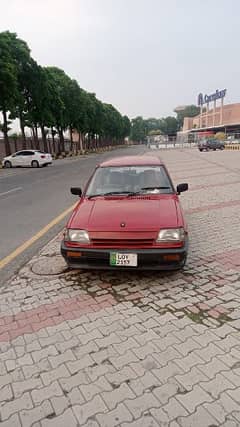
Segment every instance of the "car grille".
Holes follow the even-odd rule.
[[[92,245],[96,247],[115,248],[127,248],[131,247],[135,248],[140,247],[148,247],[153,245],[154,241],[155,240],[150,238],[140,239],[98,239],[94,238],[96,239],[91,239],[91,241]]]

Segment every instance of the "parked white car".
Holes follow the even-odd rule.
[[[22,150],[4,158],[2,162],[2,164],[4,168],[18,167],[31,167],[36,168],[46,166],[50,164],[52,164],[52,158],[51,154],[38,150]]]

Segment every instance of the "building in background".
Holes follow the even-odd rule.
[[[194,117],[185,117],[182,131],[178,133],[178,140],[186,142],[187,141],[191,142],[200,138],[216,134],[218,132],[225,132],[226,137],[239,138],[240,136],[240,103],[230,104],[224,104],[224,99],[228,90],[224,89],[220,91],[217,89],[215,93],[208,95],[199,94],[197,99],[200,110],[200,114]]]

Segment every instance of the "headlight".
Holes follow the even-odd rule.
[[[89,235],[87,231],[83,230],[68,229],[65,235],[65,239],[74,242],[84,243],[86,244],[90,243]]]
[[[160,230],[156,241],[159,242],[183,242],[185,238],[185,233],[183,228],[178,228],[176,229],[166,229]]]

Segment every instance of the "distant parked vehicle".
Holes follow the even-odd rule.
[[[4,158],[2,162],[2,164],[4,168],[20,167],[31,167],[36,168],[46,166],[52,164],[52,158],[51,154],[38,150],[22,150]]]
[[[217,139],[206,139],[198,142],[198,147],[199,151],[207,151],[212,150],[216,151],[217,149],[222,150],[225,148],[224,142]]]

